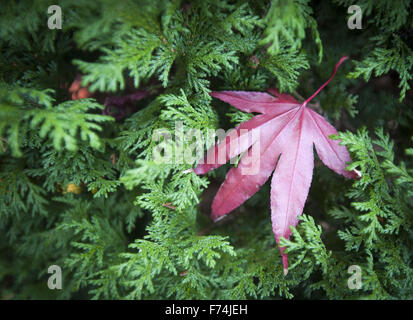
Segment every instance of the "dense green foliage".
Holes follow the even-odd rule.
[[[413,4],[408,0],[382,1],[359,0],[363,13],[363,30],[349,30],[347,25],[349,1],[269,0],[246,1],[214,0],[191,1],[143,0],[57,1],[63,12],[63,29],[47,29],[49,1],[10,1],[1,2],[0,19],[0,298],[165,299],[328,298],[332,299],[363,298],[413,298],[413,148],[413,95],[410,89],[413,71]],[[281,241],[289,253],[291,266],[287,276],[283,275],[281,260],[271,228],[268,183],[252,198],[222,221],[215,224],[209,219],[211,200],[230,165],[226,165],[204,177],[188,172],[194,163],[159,164],[153,161],[154,132],[161,128],[186,132],[191,129],[228,129],[252,117],[208,96],[211,90],[264,90],[273,86],[298,98],[310,96],[330,75],[333,67],[342,55],[348,55],[354,60],[344,63],[334,80],[309,106],[322,114],[341,131],[340,137],[351,153],[353,161],[349,168],[359,170],[363,177],[357,181],[347,181],[316,161],[312,185],[303,216],[291,239]],[[105,97],[127,95],[137,90],[149,92],[145,98],[135,102],[136,112],[118,121],[103,112]],[[92,98],[72,101],[68,88],[79,72],[83,75],[82,84],[96,95]],[[52,265],[62,266],[63,289],[51,290],[47,288],[48,268]],[[348,287],[350,265],[361,266],[362,285],[359,291]],[[185,150],[193,141],[184,138],[181,143]],[[204,150],[214,142],[206,141]]]

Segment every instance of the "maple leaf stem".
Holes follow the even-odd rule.
[[[335,67],[333,72],[331,76],[319,89],[302,104],[303,107],[305,107],[309,101],[310,101],[326,86],[334,77],[336,73],[338,68],[344,61],[348,59],[348,57],[347,56],[343,56],[338,62]]]

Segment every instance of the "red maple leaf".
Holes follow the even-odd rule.
[[[261,92],[230,91],[212,92],[212,96],[228,103],[242,111],[260,113],[237,127],[235,136],[228,137],[209,150],[203,162],[194,169],[196,175],[205,174],[245,151],[237,167],[231,168],[215,197],[212,204],[212,219],[215,221],[239,206],[256,193],[274,171],[271,183],[271,217],[273,231],[278,245],[281,236],[287,239],[291,236],[290,226],[296,226],[298,222],[298,216],[301,215],[307,198],[312,179],[314,162],[313,143],[319,157],[325,165],[337,173],[349,178],[359,178],[356,171],[346,171],[346,163],[352,160],[345,146],[339,145],[340,140],[333,140],[328,137],[337,134],[336,129],[331,125],[319,114],[307,107],[308,102],[318,94],[333,78],[339,66],[348,57],[342,57],[335,67],[333,74],[312,96],[302,103],[287,94],[280,94],[276,89],[268,89],[269,93]],[[259,164],[258,172],[245,174],[252,163],[250,156],[258,139],[260,144],[258,160],[252,164]],[[280,247],[285,275],[288,269],[288,258]],[[224,155],[224,161],[218,161],[218,154]],[[236,143],[236,148],[228,148],[231,143]]]

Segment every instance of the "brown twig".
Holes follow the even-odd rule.
[[[0,144],[2,148],[3,152],[6,152],[7,150],[4,145],[3,142],[3,141],[7,143],[7,139],[3,137],[2,137],[0,141]]]
[[[162,203],[162,206],[165,207],[166,207],[172,210],[176,210],[176,207],[174,206],[170,203]]]
[[[305,100],[298,92],[294,90],[292,93],[298,100],[303,101]]]

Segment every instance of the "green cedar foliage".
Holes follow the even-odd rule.
[[[410,86],[413,62],[412,45],[412,8],[409,1],[359,1],[363,11],[363,30],[347,29],[347,9],[351,1],[266,0],[249,1],[215,0],[192,1],[140,0],[59,1],[63,14],[63,30],[47,28],[49,1],[2,1],[0,16],[0,298],[5,299],[27,298],[76,299],[175,299],[384,298],[412,298],[413,273],[412,256],[413,113]],[[209,218],[211,200],[230,165],[224,166],[201,178],[188,170],[194,165],[180,160],[171,164],[155,162],[152,156],[160,142],[169,143],[159,136],[159,130],[168,130],[183,149],[193,152],[190,129],[200,129],[205,137],[203,152],[215,142],[207,132],[220,128],[229,129],[253,116],[211,98],[209,92],[213,90],[264,90],[273,86],[302,100],[315,91],[329,76],[337,60],[345,53],[356,60],[344,64],[334,80],[309,106],[322,114],[342,132],[339,136],[354,158],[350,167],[360,171],[363,177],[357,181],[346,181],[316,162],[313,182],[303,216],[291,239],[281,241],[289,253],[291,266],[287,276],[283,275],[281,260],[271,228],[268,183],[253,197],[222,221],[213,224]],[[147,97],[134,103],[135,111],[120,122],[102,113],[105,97],[126,95],[137,90],[149,92]],[[82,74],[82,84],[95,94],[93,98],[72,101],[68,89],[78,72]],[[48,268],[52,265],[62,266],[62,290],[51,290],[47,288]],[[350,265],[360,266],[362,285],[358,291],[348,287]],[[174,157],[180,153],[175,145],[172,150]]]
[[[357,3],[362,10],[364,17],[364,27],[370,35],[370,42],[366,52],[362,53],[354,71],[350,73],[350,77],[356,78],[363,77],[367,82],[373,75],[377,77],[387,73],[391,70],[397,72],[399,77],[400,101],[405,98],[406,91],[410,89],[409,81],[412,80],[413,66],[412,37],[413,17],[411,14],[411,8],[412,4],[410,0],[387,1],[383,0],[375,1],[364,0]],[[336,0],[337,3],[346,6],[352,5],[353,1],[343,0]]]

